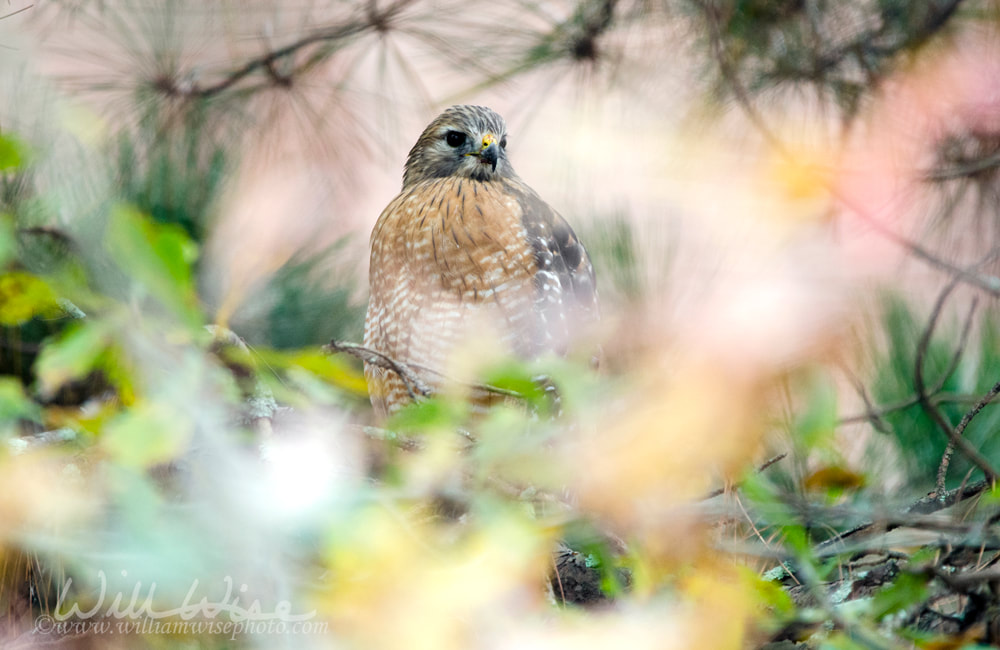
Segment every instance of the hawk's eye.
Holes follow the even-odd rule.
[[[447,144],[452,147],[458,147],[465,143],[466,139],[466,134],[456,131],[448,131],[445,136]]]
[[[507,145],[507,137],[505,136],[503,137],[502,137],[499,143],[499,145],[501,149],[505,149]]]

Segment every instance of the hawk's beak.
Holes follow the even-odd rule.
[[[496,171],[499,155],[499,148],[496,142],[496,137],[492,134],[486,134],[483,138],[481,148],[479,152],[479,156],[483,162],[491,165],[492,171]]]

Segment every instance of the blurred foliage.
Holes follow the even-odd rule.
[[[877,365],[876,379],[873,384],[874,396],[879,403],[892,403],[909,398],[914,394],[914,375],[918,341],[923,331],[924,323],[918,322],[912,308],[900,299],[889,296],[885,305],[885,324],[888,346],[884,360]],[[937,425],[918,403],[883,416],[889,426],[889,433],[896,438],[910,469],[906,474],[927,484],[933,476],[947,443],[945,437],[937,431]],[[929,380],[936,384],[943,379],[943,389],[957,393],[959,382],[957,372],[944,377],[954,352],[950,347],[953,339],[947,342],[939,340],[932,342],[924,358]],[[946,411],[951,418],[960,417],[959,405],[945,405]]]
[[[25,146],[13,137],[8,135],[6,136],[0,136],[0,171],[6,171],[15,170],[21,167],[25,154]]]
[[[996,312],[991,309],[980,318],[977,335],[968,345],[974,349],[961,351],[958,325],[931,340],[923,359],[928,389],[935,389],[935,399],[940,398],[940,409],[955,427],[977,398],[988,391],[994,383],[995,372],[1000,366],[996,336]],[[872,383],[873,397],[881,404],[905,404],[915,395],[914,374],[919,340],[926,326],[914,312],[914,308],[898,296],[886,296],[882,336],[886,337],[887,345],[880,356],[876,361],[874,379]],[[931,485],[948,441],[946,436],[919,403],[910,404],[893,409],[881,416],[907,467],[906,477],[915,483],[914,487],[926,488]],[[989,458],[997,458],[1000,453],[1000,438],[997,434],[1000,412],[988,408],[973,420],[964,435]],[[973,468],[966,459],[959,456],[954,461],[951,472],[951,487],[957,487]]]
[[[975,4],[956,0],[894,0],[831,2],[823,0],[690,0],[692,4],[712,26],[707,32],[720,40],[719,53],[746,87],[754,92],[805,86],[822,96],[832,97],[847,115],[854,115],[866,95],[878,86],[881,80],[903,60],[938,33],[953,27],[953,18],[962,5]],[[733,89],[729,80],[721,79],[716,87],[720,93],[729,94]]]
[[[267,345],[280,349],[296,348],[326,343],[332,339],[347,340],[360,340],[362,336],[365,306],[354,298],[352,288],[361,281],[337,256],[350,242],[345,239],[324,251],[294,258],[280,268],[256,298],[253,306],[244,311],[237,325],[249,343]]]
[[[477,91],[547,73],[604,93],[625,87],[688,48],[714,75],[698,92],[736,101],[758,128],[770,125],[769,94],[810,88],[836,112],[845,134],[888,77],[969,23],[996,21],[985,3],[949,1],[603,0],[464,4],[393,0],[283,6],[61,1],[22,16],[45,64],[55,41],[82,28],[89,41],[50,69],[28,56],[0,69],[21,98],[0,111],[0,645],[23,647],[78,640],[93,647],[544,647],[811,648],[985,647],[997,643],[994,593],[998,499],[973,461],[956,451],[942,485],[936,484],[948,437],[916,395],[915,366],[921,354],[931,402],[990,463],[1000,458],[1000,410],[970,410],[1000,379],[1000,331],[995,306],[961,315],[930,332],[927,289],[880,292],[867,309],[851,303],[851,316],[875,325],[855,338],[844,334],[843,313],[795,297],[870,291],[858,278],[801,287],[812,265],[836,266],[818,245],[782,257],[811,236],[828,243],[832,176],[790,163],[792,197],[742,216],[774,237],[747,267],[748,284],[697,284],[726,267],[674,265],[682,243],[659,249],[640,228],[630,202],[578,229],[594,260],[608,325],[602,336],[611,370],[594,369],[589,354],[529,361],[484,356],[452,387],[374,426],[360,362],[319,348],[329,341],[362,339],[364,280],[356,252],[366,239],[345,226],[360,161],[395,140],[371,134],[369,115],[408,110],[393,92],[412,86],[429,106],[431,77]],[[990,132],[973,132],[970,147],[934,143],[937,171],[974,191],[975,214],[947,213],[958,224],[996,217],[996,178]],[[296,230],[308,217],[279,181],[313,166],[332,189],[322,197],[322,228]],[[665,268],[687,286],[688,310],[679,319],[662,309]],[[721,209],[749,183],[734,174],[696,199]],[[615,123],[628,154],[661,142]],[[655,168],[656,206],[677,201],[664,168]],[[47,628],[75,603],[78,627]],[[722,220],[700,233],[710,245],[732,224]],[[937,207],[944,190],[932,172],[923,178]],[[962,277],[966,257],[934,267]],[[845,365],[861,365],[854,387],[844,387]],[[677,116],[643,96],[663,123]],[[21,67],[44,79],[28,89]],[[99,622],[160,626],[101,629]],[[918,260],[932,255],[904,240]],[[754,161],[774,168],[773,151]]]
[[[602,300],[621,300],[626,302],[639,300],[646,289],[643,281],[640,255],[637,250],[636,236],[628,219],[623,214],[616,214],[607,218],[595,220],[595,224],[581,232],[582,241],[591,242],[588,248],[595,270],[601,277]]]
[[[177,225],[194,241],[203,241],[212,213],[213,201],[217,200],[227,171],[225,146],[214,142],[217,137],[203,115],[212,109],[195,104],[192,110],[181,112],[183,119],[174,124],[162,124],[163,119],[146,118],[134,133],[124,132],[119,134],[116,158],[118,182],[121,188],[121,199],[150,215],[156,222]]]

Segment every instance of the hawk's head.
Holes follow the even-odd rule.
[[[482,106],[460,105],[450,107],[428,125],[410,152],[405,166],[403,188],[408,187],[425,179],[456,176],[483,181],[491,180],[497,177],[514,177],[515,175],[506,155],[506,126],[502,117],[490,109]]]

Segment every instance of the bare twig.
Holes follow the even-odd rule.
[[[371,365],[392,371],[402,380],[411,400],[416,400],[418,395],[424,397],[431,395],[432,391],[409,365],[395,360],[387,355],[372,349],[354,343],[331,340],[329,344],[323,347],[324,351],[332,353],[340,352],[351,354],[365,363]]]
[[[867,410],[865,412],[843,417],[837,420],[837,425],[840,426],[876,419],[880,420],[884,416],[910,407],[920,402],[916,394],[900,401]]]
[[[880,417],[909,407],[919,403],[918,397],[914,395],[903,400],[879,407],[870,412],[865,412],[843,417],[837,420],[837,426],[869,420],[873,416]],[[931,400],[935,405],[950,404],[975,404],[981,399],[981,395],[977,394],[939,392],[935,394],[931,389]],[[998,402],[998,397],[994,397],[990,403]]]
[[[966,413],[955,428],[955,432],[956,436],[962,437],[966,428],[972,420],[985,406],[989,405],[1000,392],[1000,382],[998,382]],[[950,461],[950,456],[954,448],[954,443],[950,441],[948,447],[939,467],[938,478],[938,487],[939,491],[943,491],[948,465]]]
[[[974,417],[987,405],[991,403],[994,397],[1000,394],[1000,382],[994,385],[972,409],[965,414],[955,429],[957,435],[961,435]]]
[[[948,379],[957,368],[962,353],[966,347],[974,313],[978,303],[978,299],[973,299],[972,305],[964,325],[958,346],[946,371],[940,379],[936,392],[943,388]],[[954,448],[954,444],[950,439],[938,467],[936,486],[938,494],[943,494],[946,488],[946,481],[947,471]]]
[[[955,446],[953,442],[949,440],[943,453],[937,469],[935,484],[935,490],[937,494],[942,494],[946,491],[947,478],[947,474],[954,451]]]

